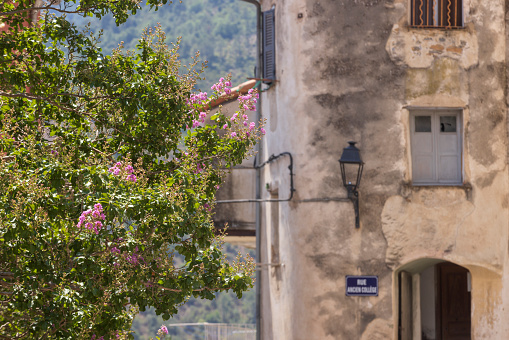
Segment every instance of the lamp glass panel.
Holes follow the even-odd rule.
[[[359,164],[351,163],[344,163],[344,166],[346,185],[357,185],[357,180],[359,168]]]

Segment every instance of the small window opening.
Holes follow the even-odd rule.
[[[462,117],[462,111],[458,109],[413,109],[410,116],[411,120],[411,127],[412,179],[414,185],[462,185],[462,135],[461,131]]]

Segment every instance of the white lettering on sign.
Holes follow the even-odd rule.
[[[361,287],[348,287],[347,292],[350,293],[361,293]],[[365,288],[367,287],[362,287]]]
[[[346,296],[378,296],[379,289],[378,284],[378,276],[346,276]]]
[[[364,293],[375,293],[377,292],[376,287],[362,287],[361,292]]]

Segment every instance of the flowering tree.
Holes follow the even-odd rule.
[[[213,299],[215,291],[232,290],[239,296],[252,285],[252,262],[241,258],[229,264],[221,252],[221,242],[215,236],[210,217],[216,191],[222,181],[223,169],[241,163],[263,131],[250,121],[244,111],[253,110],[258,95],[254,92],[239,98],[239,111],[230,118],[219,112],[212,115],[206,110],[209,100],[230,92],[231,83],[223,78],[212,87],[213,95],[191,92],[198,73],[192,70],[181,76],[176,47],[168,47],[159,28],[144,33],[135,51],[124,52],[122,47],[104,56],[93,33],[79,30],[61,14],[67,12],[99,17],[111,12],[120,24],[138,9],[137,1],[123,0],[49,1],[20,0],[0,3],[0,20],[9,28],[0,34],[0,338],[112,339],[128,337],[133,315],[151,305],[167,320],[191,296]],[[34,3],[42,11],[37,23],[31,24]],[[149,0],[150,5],[157,6],[167,0]]]

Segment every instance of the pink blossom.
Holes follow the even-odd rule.
[[[232,132],[231,135],[232,138],[235,138],[237,136],[236,132]]]
[[[228,124],[224,124],[223,127],[223,129],[227,129],[228,128]]]
[[[168,330],[166,326],[162,325],[160,329],[161,333],[166,334],[168,334]]]
[[[195,104],[200,105],[204,104],[203,103],[203,101],[207,100],[207,93],[205,92],[200,92],[202,93],[195,94],[191,94],[189,98],[187,100],[187,105],[192,108]]]
[[[130,181],[135,183],[137,180],[137,179],[136,175],[132,174],[128,175],[126,179],[129,181]]]
[[[260,128],[260,131],[264,136],[266,132],[264,128]]]
[[[197,164],[197,168],[195,172],[196,173],[198,173],[204,170],[205,166],[203,163],[201,164]]]
[[[129,165],[125,167],[125,171],[130,174],[132,174],[134,171],[133,167],[130,165]]]
[[[249,130],[252,131],[254,129],[255,125],[254,121],[253,123],[252,121],[249,125]]]
[[[231,83],[232,82],[229,81],[225,82],[225,86],[231,87]]]
[[[193,122],[192,127],[195,128],[199,126],[200,122],[197,120],[193,120]]]
[[[225,93],[229,95],[231,93],[231,89],[229,88],[225,88]]]
[[[83,226],[90,231],[94,231],[97,235],[99,232],[98,230],[102,228],[104,224],[99,220],[104,220],[106,216],[102,213],[103,209],[100,203],[94,204],[94,209],[93,211],[89,209],[85,211],[84,210],[79,218],[79,221],[76,227],[80,228]]]

